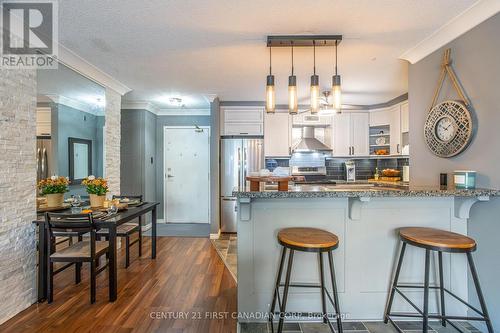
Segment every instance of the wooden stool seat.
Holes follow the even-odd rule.
[[[406,227],[399,230],[400,237],[403,241],[408,242],[415,246],[425,248],[447,252],[473,252],[476,248],[476,243],[474,239],[457,233],[432,228],[418,227]]]
[[[278,240],[281,245],[303,251],[312,252],[322,252],[329,251],[338,247],[339,241],[338,237],[332,233],[324,230],[313,228],[306,228],[302,227],[300,228],[289,228],[281,229],[278,234]]]

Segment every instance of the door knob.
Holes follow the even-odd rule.
[[[167,178],[174,178],[174,176],[172,175],[167,175]]]

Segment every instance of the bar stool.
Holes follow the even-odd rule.
[[[399,234],[402,245],[400,254],[385,313],[384,322],[390,321],[400,333],[404,332],[394,323],[392,317],[402,317],[423,318],[423,332],[428,333],[428,319],[441,319],[441,325],[445,327],[447,322],[460,332],[464,332],[449,320],[471,320],[471,317],[451,316],[447,316],[445,310],[445,292],[480,315],[473,320],[485,321],[489,333],[494,333],[480,285],[474,262],[472,256],[472,252],[476,250],[476,244],[475,240],[463,235],[438,229],[418,227],[408,227],[399,229]],[[444,285],[442,256],[442,252],[467,254],[468,263],[481,307],[481,311],[469,304],[447,289]],[[423,286],[407,285],[398,283],[399,276],[407,244],[413,246],[425,249],[425,277]],[[397,313],[391,313],[392,304],[394,299],[395,291],[412,306],[419,314]],[[430,264],[430,254],[432,250],[438,252],[439,276],[439,286],[429,286]],[[399,288],[424,289],[424,301],[423,310],[419,309]],[[429,314],[428,310],[429,296],[429,289],[440,290],[441,314]]]
[[[277,238],[279,243],[282,247],[282,251],[281,256],[270,313],[269,320],[272,332],[274,332],[273,321],[275,313],[276,302],[278,301],[279,313],[278,333],[282,333],[288,295],[289,287],[312,288],[317,288],[321,289],[322,312],[323,322],[328,324],[332,332],[335,332],[334,328],[330,321],[326,308],[326,297],[327,295],[335,310],[338,332],[343,333],[336,283],[332,252],[338,247],[339,241],[337,236],[329,232],[320,229],[310,228],[286,228],[279,230]],[[313,252],[318,254],[320,277],[320,284],[290,283],[294,251]],[[333,290],[333,295],[330,295],[324,284],[323,253],[328,252],[328,258]],[[285,283],[281,283],[283,268],[287,250],[289,254],[285,279]],[[279,290],[280,287],[284,287],[283,292],[283,298],[281,301]]]

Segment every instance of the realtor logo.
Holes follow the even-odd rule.
[[[5,68],[57,68],[57,38],[58,34],[57,23],[57,0],[36,1],[6,0],[0,0],[1,7],[1,30],[2,34],[1,43],[1,58],[0,67]]]

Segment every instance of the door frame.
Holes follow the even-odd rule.
[[[210,126],[207,125],[203,126],[194,125],[190,126],[163,126],[163,189],[164,223],[168,225],[167,218],[167,207],[166,203],[167,195],[167,175],[166,171],[167,167],[166,158],[166,134],[167,130],[172,129],[192,129],[194,130],[198,128],[200,129],[207,130],[208,136],[208,201],[209,199],[208,208],[208,221],[206,224],[210,225],[211,223],[210,219],[211,215],[212,194],[211,191],[211,149],[212,147]],[[198,224],[203,225],[203,223],[195,223]],[[179,223],[180,224],[188,224],[186,223]]]

